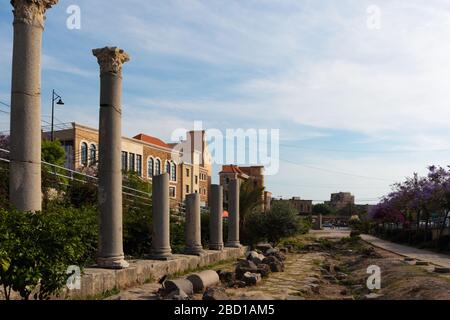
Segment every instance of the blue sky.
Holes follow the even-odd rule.
[[[282,160],[279,174],[268,177],[267,188],[276,196],[300,196],[307,199],[326,200],[332,191],[352,191],[359,202],[370,202],[387,192],[390,184],[416,171],[424,173],[428,164],[447,165],[450,158],[450,6],[449,1],[393,0],[378,1],[284,0],[164,0],[92,1],[61,0],[59,4],[48,11],[43,49],[43,70],[42,77],[43,119],[49,121],[51,89],[56,88],[67,104],[55,114],[62,123],[74,121],[97,127],[98,117],[98,65],[90,49],[111,45],[122,47],[131,55],[131,61],[124,66],[124,134],[130,136],[142,132],[168,139],[175,128],[190,128],[195,120],[203,120],[205,128],[255,128],[280,129],[281,139],[280,156]],[[3,1],[0,11],[0,100],[9,104],[12,36],[12,15],[9,1]],[[67,8],[74,4],[81,8],[81,30],[66,29]],[[368,8],[374,4],[381,10],[380,30],[367,28]],[[8,115],[0,113],[0,130],[9,130]]]

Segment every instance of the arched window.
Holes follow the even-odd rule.
[[[152,178],[154,173],[154,160],[153,158],[149,158],[148,161],[148,178]]]
[[[171,169],[170,162],[168,161],[166,161],[165,172],[169,174],[169,178],[171,179]]]
[[[83,166],[87,166],[88,164],[88,144],[84,142],[81,145],[81,163]]]
[[[155,166],[155,175],[160,175],[161,173],[161,161],[160,159],[156,159]]]
[[[171,164],[171,179],[172,181],[176,181],[177,179],[177,172],[176,165],[173,161]]]
[[[90,149],[89,161],[89,165],[91,165],[91,166],[96,164],[97,153],[97,149],[95,145],[93,144],[91,144]]]

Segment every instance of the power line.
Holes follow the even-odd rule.
[[[419,149],[413,150],[353,150],[339,149],[317,148],[312,148],[301,146],[294,145],[280,144],[281,147],[298,149],[314,151],[321,152],[347,153],[358,153],[381,154],[404,154],[411,153],[434,152],[450,152],[450,149],[432,149],[424,150],[426,149],[418,150]]]
[[[365,176],[357,174],[350,173],[338,171],[328,169],[304,164],[291,161],[283,159],[280,159],[281,161],[299,166],[305,167],[307,168],[316,170],[330,173],[334,174],[338,174],[348,176],[360,178],[364,179],[375,180],[391,182],[393,180],[383,178],[367,176]]]

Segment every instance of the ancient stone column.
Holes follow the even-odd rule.
[[[185,234],[186,245],[185,252],[186,254],[195,255],[201,255],[204,251],[201,242],[201,222],[200,199],[200,194],[196,193],[187,195],[186,200],[186,211]]]
[[[239,232],[239,208],[240,184],[238,179],[232,179],[229,184],[229,202],[228,233],[228,240],[225,247],[240,247]]]
[[[115,47],[106,47],[93,50],[93,54],[97,57],[100,68],[101,87],[100,98],[99,150],[99,196],[100,218],[100,235],[98,261],[98,266],[106,268],[125,268],[129,265],[124,259],[123,245],[122,214],[122,183],[121,160],[121,107],[122,85],[122,65],[129,60],[129,56],[122,50]]]
[[[214,250],[223,250],[224,246],[223,239],[223,187],[219,185],[211,185],[210,210],[210,240],[209,249]]]
[[[150,258],[157,260],[167,260],[172,257],[170,243],[170,217],[169,194],[169,174],[164,174],[153,177],[153,193],[152,198],[153,222],[152,245]]]
[[[12,71],[10,137],[10,201],[15,208],[22,211],[40,211],[42,203],[41,182],[41,61],[42,35],[44,28],[45,14],[46,10],[57,4],[58,0],[12,0],[11,4],[14,8],[14,33]]]

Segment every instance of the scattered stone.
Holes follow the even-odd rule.
[[[218,273],[220,281],[223,283],[227,283],[234,282],[236,279],[236,274],[232,272],[221,271]]]
[[[256,264],[252,261],[245,259],[238,259],[238,267],[246,268],[255,269],[257,268]]]
[[[331,282],[336,282],[337,280],[333,275],[327,274],[325,275],[323,275],[323,279],[324,279]]]
[[[208,301],[222,301],[227,300],[230,298],[229,297],[226,293],[224,288],[208,288],[205,292],[202,299]]]
[[[375,300],[380,298],[384,295],[383,294],[371,293],[369,294],[368,294],[364,296],[365,298],[366,299],[371,300]]]
[[[294,252],[294,246],[292,245],[286,245],[286,247],[289,253],[290,251],[291,253]]]
[[[263,254],[259,254],[258,252],[254,251],[250,251],[247,256],[247,260],[249,260],[256,264],[257,265],[261,264],[265,257]]]
[[[341,298],[343,299],[341,300],[347,301],[351,301],[355,300],[354,296],[346,296]]]
[[[429,264],[429,262],[425,261],[416,261],[415,265],[420,266],[428,266]]]
[[[339,280],[345,280],[348,276],[347,274],[340,272],[339,271],[336,275],[336,279]]]
[[[188,280],[192,283],[194,292],[197,293],[203,293],[206,289],[210,287],[215,286],[220,282],[219,276],[216,271],[211,270],[207,270],[194,274],[188,276],[187,279]]]
[[[262,277],[267,277],[271,272],[271,267],[269,265],[260,263],[257,268],[257,273],[261,274]]]
[[[410,257],[405,257],[404,260],[406,262],[411,262],[415,261],[415,259]]]
[[[168,280],[163,283],[163,295],[166,296],[178,290],[179,292],[183,292],[187,294],[188,295],[192,295],[194,292],[193,286],[192,282],[186,279],[182,278],[180,279],[172,280]]]
[[[237,288],[242,288],[246,287],[246,283],[244,281],[238,280],[234,282],[232,286],[232,287]]]
[[[317,278],[313,277],[306,277],[304,280],[310,283],[315,284],[319,284],[320,282],[321,281]]]
[[[286,247],[282,248],[279,249],[280,253],[282,253],[286,255],[289,251]]]
[[[166,300],[180,300],[178,301],[185,300],[189,300],[189,296],[182,290],[181,289],[177,289],[171,292],[167,295],[165,297]]]
[[[348,292],[347,289],[344,289],[340,291],[340,294],[344,296],[347,296]]]
[[[283,272],[284,270],[284,264],[274,256],[270,256],[266,258],[265,258],[263,262],[265,264],[269,265],[271,269],[272,272]]]
[[[268,250],[273,248],[271,244],[265,243],[267,244],[260,244],[256,245],[256,249],[259,250],[264,253]]]
[[[309,288],[310,287],[312,292],[316,294],[319,294],[320,292],[320,286],[317,284],[309,284]]]
[[[362,285],[355,285],[351,286],[352,290],[356,291],[363,290],[364,290],[365,287]]]
[[[446,274],[450,273],[450,268],[442,267],[435,267],[434,270],[435,273]]]
[[[261,275],[257,273],[246,272],[243,276],[243,281],[248,285],[255,285],[259,282],[261,281]]]

